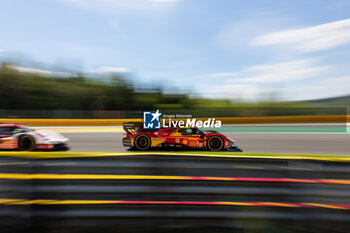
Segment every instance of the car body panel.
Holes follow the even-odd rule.
[[[220,133],[213,131],[202,131],[196,127],[184,128],[177,127],[167,128],[163,128],[156,130],[148,130],[142,129],[142,125],[139,124],[139,123],[127,122],[124,125],[124,129],[126,132],[126,136],[123,140],[123,145],[126,147],[135,147],[135,139],[140,135],[145,135],[149,137],[151,141],[151,147],[155,147],[178,146],[191,148],[206,149],[208,139],[214,136],[220,137],[224,142],[223,148],[228,150],[236,147],[233,140]]]
[[[57,132],[46,130],[34,130],[27,127],[23,125],[17,124],[0,124],[0,149],[18,149],[18,139],[23,135],[29,135],[33,137],[35,141],[36,145],[35,150],[50,150],[59,149],[65,147],[68,149],[67,142],[70,140]]]

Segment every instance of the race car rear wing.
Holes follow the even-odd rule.
[[[143,126],[142,123],[143,122],[124,122],[123,124],[123,128],[127,133],[128,134],[134,134],[138,132],[142,131]]]

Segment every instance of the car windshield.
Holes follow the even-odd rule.
[[[12,134],[31,131],[33,130],[26,127],[0,127],[0,134]]]
[[[201,134],[199,135],[204,134],[203,131],[198,128],[190,128],[192,129],[192,133],[195,134]]]
[[[201,129],[195,128],[181,128],[180,130],[179,128],[179,133],[180,131],[182,135],[196,135],[200,134],[199,135],[203,134],[203,131],[199,130]]]

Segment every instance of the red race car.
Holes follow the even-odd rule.
[[[123,125],[126,137],[123,138],[123,146],[132,148],[144,151],[153,148],[160,147],[164,148],[175,147],[189,148],[206,149],[213,151],[227,150],[241,152],[243,151],[235,145],[233,140],[215,131],[210,130],[208,131],[203,131],[196,127],[186,128],[175,127],[156,129],[143,129],[141,122],[125,122]]]

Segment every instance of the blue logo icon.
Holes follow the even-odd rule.
[[[159,129],[161,128],[161,124],[160,119],[161,114],[158,109],[156,112],[143,112],[143,128],[146,129]]]

